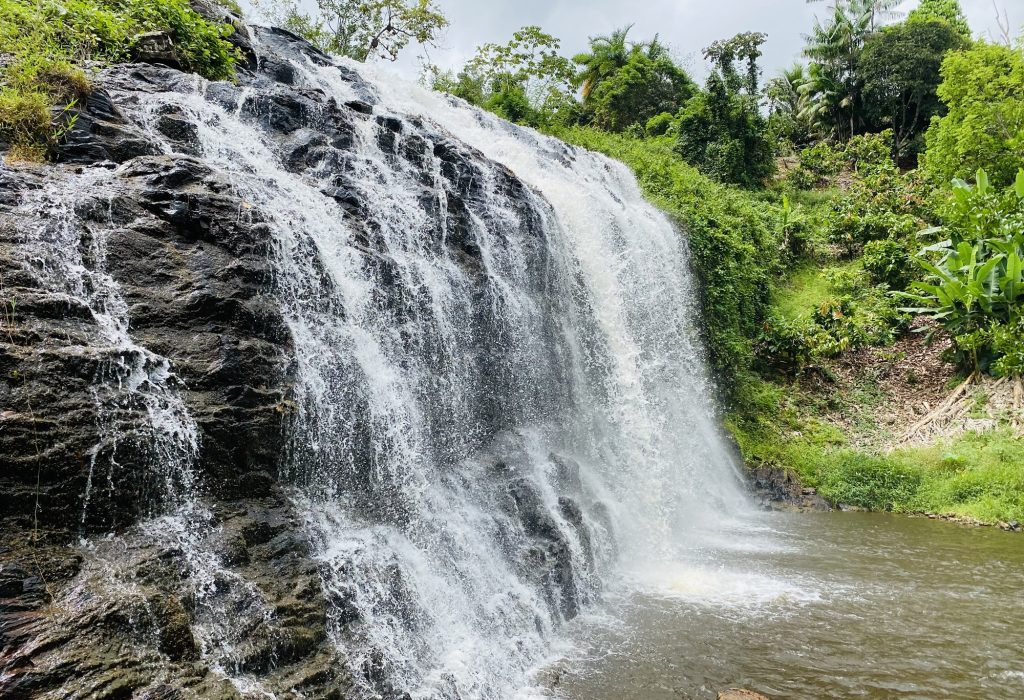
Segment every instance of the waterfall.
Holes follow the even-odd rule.
[[[123,93],[122,106],[165,154],[199,159],[241,197],[240,218],[257,216],[272,238],[273,293],[288,325],[294,380],[288,450],[279,468],[311,539],[327,599],[331,635],[366,698],[508,698],[525,685],[566,622],[597,601],[618,573],[672,561],[699,547],[698,532],[747,503],[716,423],[713,396],[699,337],[695,288],[684,237],[644,197],[625,166],[504,121],[452,98],[395,79],[380,69],[294,51],[282,58],[282,39],[265,29],[254,34],[255,46],[314,108],[301,125],[290,125],[286,95],[258,82],[243,89],[189,77],[170,91]],[[192,482],[196,432],[175,390],[173,366],[132,342],[124,309],[116,308],[110,332],[136,364],[124,365],[125,379],[147,372],[129,394],[148,408],[154,443],[177,451],[155,461],[176,465],[166,480],[172,518],[152,529],[191,542],[194,577],[210,583],[229,575],[203,547],[201,492]],[[205,654],[227,675],[247,624],[237,616],[273,617],[258,601],[246,599],[208,612],[200,636]],[[159,120],[171,113],[195,126],[186,144],[163,133]],[[90,186],[116,186],[116,173],[97,167]],[[109,284],[104,309],[119,298]]]

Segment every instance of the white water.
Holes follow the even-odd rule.
[[[425,698],[509,698],[529,683],[529,672],[548,655],[566,619],[598,601],[603,587],[626,572],[670,570],[681,561],[696,561],[723,518],[748,507],[719,431],[697,331],[695,293],[683,239],[661,213],[646,203],[626,167],[510,124],[367,66],[355,67],[375,94],[374,116],[356,122],[355,142],[341,164],[326,162],[297,174],[285,165],[280,147],[252,119],[264,96],[247,88],[228,109],[206,99],[204,82],[193,92],[144,95],[135,115],[152,126],[160,109],[175,105],[197,124],[202,161],[229,179],[238,194],[266,217],[274,237],[275,288],[295,345],[298,411],[288,464],[281,465],[316,544],[329,599],[332,634],[365,694]],[[240,626],[212,606],[199,630],[205,655],[227,674]],[[296,64],[302,81],[342,103],[362,94],[337,68]],[[222,575],[217,561],[196,544],[189,555],[200,588]],[[366,210],[357,222],[324,192],[340,178]],[[402,124],[394,149],[383,147],[378,116],[394,116]],[[186,451],[179,474],[190,474],[194,440],[187,432]],[[169,367],[153,390],[167,406]],[[454,176],[444,159],[445,149],[462,152]],[[162,527],[172,537],[200,541],[181,527]]]

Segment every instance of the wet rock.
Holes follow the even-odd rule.
[[[4,698],[126,697],[171,700],[181,697],[236,698],[241,694],[214,669],[250,674],[278,697],[351,698],[348,666],[327,636],[327,610],[341,626],[359,621],[353,590],[324,590],[302,520],[295,511],[293,488],[309,482],[289,439],[296,413],[294,341],[278,296],[272,212],[263,212],[236,189],[232,177],[204,162],[198,124],[189,109],[166,105],[148,113],[145,125],[124,117],[156,93],[196,94],[196,76],[181,72],[171,36],[156,34],[142,38],[135,63],[108,67],[96,74],[94,91],[74,109],[75,124],[55,149],[56,164],[45,169],[0,167],[0,299],[17,298],[17,312],[0,337],[0,691]],[[380,235],[380,210],[350,179],[358,125],[372,118],[376,97],[353,70],[332,66],[356,98],[340,104],[306,81],[295,65],[329,65],[331,60],[289,31],[249,27],[214,2],[191,0],[201,14],[236,26],[229,38],[244,54],[237,81],[203,84],[205,99],[249,123],[289,169],[316,175],[352,230],[353,249],[371,277],[375,302],[412,327],[422,310],[400,288],[401,269]],[[484,171],[481,156],[427,122],[382,116],[376,123],[382,150],[395,166],[420,172],[423,189],[411,193],[429,223],[421,245],[452,259],[483,297],[489,292],[475,229],[491,196],[506,197],[531,276],[549,268],[533,195],[510,170]],[[579,466],[570,459],[552,456],[563,497],[545,500],[536,484],[522,474],[510,447],[506,468],[494,468],[493,494],[503,502],[511,558],[540,584],[552,609],[565,618],[576,615],[586,587],[573,573],[593,567],[590,528],[581,508]],[[101,401],[100,388],[162,375],[180,398],[198,430],[194,493],[205,539],[197,543],[152,516],[164,514],[176,491],[167,487],[166,456],[154,450],[148,407],[132,401]],[[105,274],[118,291],[131,344],[111,343],[105,309],[53,284],[46,248],[25,231],[61,231],[74,224],[62,246],[81,253],[84,268]],[[408,507],[371,478],[373,449],[359,429],[370,409],[353,396],[352,464],[328,476],[352,504],[408,525]],[[509,417],[501,358],[481,352],[476,360],[491,384],[481,389],[479,430],[456,450],[479,450],[519,417]],[[31,208],[26,204],[53,182],[66,182],[78,205],[66,213],[53,201]],[[385,697],[403,697],[386,679],[387,671],[372,659],[364,670]],[[331,277],[319,269],[304,283],[310,299],[332,294]],[[103,192],[87,190],[77,176],[96,165],[110,174]],[[484,314],[466,320],[482,340],[498,334]],[[397,568],[389,580],[395,600],[413,600]],[[208,634],[233,634],[205,651],[225,654],[215,663],[202,655]],[[441,174],[424,165],[437,155]]]
[[[762,505],[769,508],[802,510],[807,511],[828,511],[832,509],[827,500],[817,494],[816,489],[803,487],[797,475],[791,471],[777,467],[761,466],[748,471],[755,493],[760,497]]]
[[[155,154],[157,149],[150,139],[137,127],[126,123],[120,111],[113,103],[109,94],[101,87],[92,91],[80,104],[69,110],[69,116],[73,118],[73,125],[54,148],[54,157],[57,162],[73,164],[92,164],[106,161],[121,163],[138,156]]]
[[[177,69],[182,69],[182,63],[170,33],[162,31],[153,31],[138,35],[133,42],[133,59],[139,62],[160,64]]]

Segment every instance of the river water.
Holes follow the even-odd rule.
[[[877,514],[765,514],[752,520],[732,523],[710,546],[693,551],[688,563],[623,576],[609,592],[605,611],[576,620],[567,635],[573,640],[561,659],[538,674],[543,696],[584,700],[650,700],[716,697],[717,691],[731,687],[751,688],[776,700],[784,698],[1024,698],[1024,537],[991,529],[965,528],[938,521]]]

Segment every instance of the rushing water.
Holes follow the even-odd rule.
[[[591,608],[620,570],[676,560],[727,514],[748,509],[728,450],[719,435],[697,330],[694,290],[684,238],[643,196],[623,165],[563,144],[364,66],[324,65],[298,53],[286,58],[301,84],[339,105],[355,100],[372,101],[372,116],[349,115],[350,140],[307,167],[296,169],[289,140],[266,130],[266,115],[276,109],[271,94],[183,80],[174,91],[130,95],[124,105],[168,156],[198,156],[265,219],[273,240],[274,292],[285,315],[294,349],[296,415],[288,458],[280,467],[318,550],[334,642],[350,660],[357,683],[368,697],[507,698],[528,682],[529,671],[549,655],[567,621]],[[211,611],[201,631],[206,656],[230,676],[235,644],[252,620],[232,621],[227,609]],[[170,109],[196,125],[195,138],[185,146],[161,135],[156,122]],[[198,581],[226,575],[193,537]],[[334,194],[341,188],[361,207],[356,221]]]
[[[788,698],[956,698],[960,700],[1024,697],[1024,537],[991,529],[969,529],[929,520],[879,514],[826,514],[765,515],[704,550],[694,564],[655,572],[618,585],[604,613],[575,621],[569,635],[578,644],[541,676],[551,688],[539,695],[585,700],[653,700],[714,698],[717,691],[732,687],[751,688],[777,700]]]

